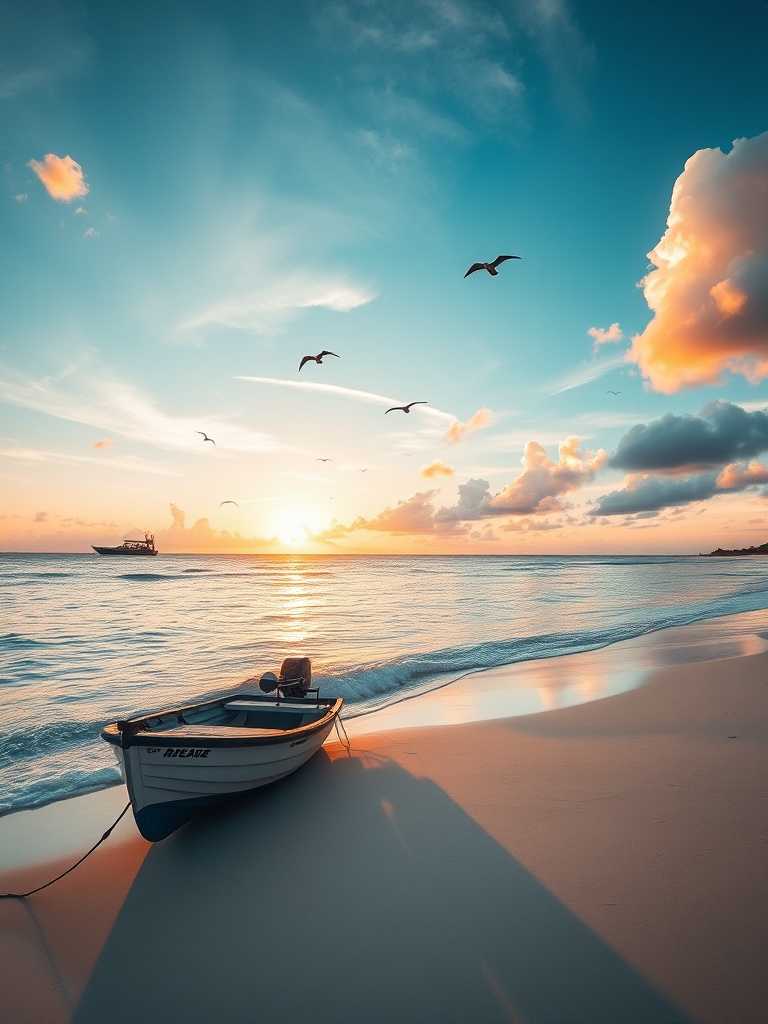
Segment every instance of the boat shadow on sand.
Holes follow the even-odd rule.
[[[391,761],[370,755],[330,758],[323,750],[295,775],[248,798],[206,813],[163,842],[150,848],[121,908],[72,1018],[74,1024],[166,1021],[293,1024],[327,1020],[342,1024],[513,1022],[521,1024],[690,1024],[691,1018],[659,992],[566,907],[431,780],[415,777]]]

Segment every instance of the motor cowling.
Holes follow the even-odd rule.
[[[311,679],[311,660],[306,657],[297,658],[293,657],[284,659],[281,667],[279,681],[279,687],[285,696],[298,697],[305,697],[310,689]]]

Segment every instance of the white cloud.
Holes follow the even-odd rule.
[[[391,407],[402,404],[401,400],[364,391],[319,382],[294,380],[254,376],[238,375],[233,379],[319,393],[324,393],[335,396],[374,405]],[[423,417],[440,420],[442,422],[455,420],[454,415],[442,411],[431,405],[418,405],[407,415],[412,416],[417,414]]]
[[[265,452],[288,451],[307,453],[279,441],[269,435],[244,429],[202,409],[193,416],[172,417],[160,410],[153,399],[143,394],[130,384],[116,379],[106,372],[98,373],[90,366],[86,372],[69,368],[61,378],[31,379],[7,370],[0,377],[0,400],[64,420],[83,424],[160,448],[179,451],[192,451],[199,447],[201,440],[196,431],[202,429],[215,439],[218,453],[223,456],[233,452]]]

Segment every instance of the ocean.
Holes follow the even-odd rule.
[[[94,554],[0,554],[0,815],[115,785],[120,779],[112,750],[99,737],[102,726],[117,719],[210,697],[242,686],[252,690],[263,671],[277,672],[286,656],[308,656],[322,695],[343,695],[347,720],[486,668],[596,649],[662,629],[768,608],[768,561],[756,557],[594,556],[354,556],[160,555],[154,558],[105,557]]]

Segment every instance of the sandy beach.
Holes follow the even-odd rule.
[[[641,641],[539,665],[551,677],[579,666],[583,685],[612,671],[637,671],[634,688],[582,704],[513,717],[467,720],[465,694],[513,689],[522,664],[483,674],[349,725],[351,751],[332,743],[294,776],[251,797],[203,815],[160,844],[146,843],[127,814],[110,838],[72,874],[27,900],[0,900],[0,983],[4,1019],[15,1024],[207,1022],[293,1024],[330,1020],[342,1024],[509,1022],[516,1024],[750,1024],[768,1017],[768,658],[764,625],[736,648],[719,648],[697,661],[695,631],[649,672]],[[124,787],[0,818],[0,892],[20,891],[40,884],[67,867],[94,843],[127,802]]]

